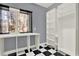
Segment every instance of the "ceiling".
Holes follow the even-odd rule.
[[[41,6],[47,8],[54,4],[55,3],[36,3],[36,4]]]

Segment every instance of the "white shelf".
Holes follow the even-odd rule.
[[[3,55],[5,55],[16,52],[16,48],[15,50],[8,51],[3,53]]]
[[[22,34],[18,33],[19,34],[4,34],[0,35],[0,40],[3,40],[0,42],[2,42],[0,48],[2,49],[0,51],[0,55],[6,55],[16,52],[17,54],[17,56],[23,53],[17,53],[26,49],[28,49],[29,53],[30,52],[30,48],[34,46],[30,46],[30,39],[31,41],[30,37],[34,35],[35,37],[35,46],[38,50],[39,49],[39,45],[40,41],[39,42],[40,38],[40,34],[38,33],[20,33]],[[6,48],[1,48],[2,47],[4,47],[4,41],[5,39],[3,38],[12,38],[10,37],[15,37],[16,41],[16,48],[14,50],[8,51],[5,52],[4,49]],[[26,47],[18,48],[18,37],[21,37],[22,35],[22,37],[27,36],[27,40],[28,39],[26,43],[27,43],[27,46]]]
[[[0,38],[5,38],[16,37],[16,34],[0,34]]]
[[[13,33],[15,34],[0,34],[0,38],[7,38],[19,36],[26,36],[37,35],[41,35],[38,33],[17,33],[19,34]]]
[[[26,53],[24,52],[26,51],[19,51],[17,54],[18,56]]]
[[[24,48],[19,48],[16,50],[21,51],[27,49],[27,47],[22,47]]]
[[[41,35],[38,33],[23,33],[21,34],[17,34],[17,36],[26,36],[31,35],[29,36],[34,35]]]

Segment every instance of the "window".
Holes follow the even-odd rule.
[[[20,9],[13,8],[9,7],[8,10],[5,10],[0,8],[0,33],[15,33],[17,32],[20,33],[18,32],[23,33],[32,32],[32,12]]]

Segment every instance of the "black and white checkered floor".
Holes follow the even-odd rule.
[[[27,49],[21,52],[21,55],[18,56],[70,56],[68,54],[64,55],[54,50],[54,48],[50,48],[49,46],[45,45],[42,46],[40,46],[38,50],[36,49],[30,49],[31,53],[30,51],[29,54]],[[11,53],[13,54],[8,54],[8,56],[16,56],[16,53]]]

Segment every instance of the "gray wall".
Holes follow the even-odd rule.
[[[23,4],[19,3],[15,4],[11,3],[13,4],[4,4],[6,5],[13,6],[14,7],[23,9],[32,11],[33,13],[33,20],[32,18],[33,23],[33,32],[34,32],[38,33],[36,32],[40,33],[41,37],[40,42],[42,43],[46,41],[46,37],[45,39],[46,35],[45,31],[46,33],[45,26],[46,28],[45,24],[46,26],[45,20],[46,22],[46,9],[40,6],[34,4],[28,3]],[[36,28],[36,30],[34,30],[35,26]]]
[[[5,3],[7,4],[4,3],[4,5],[13,6],[11,7],[20,8],[25,10],[29,10],[33,12],[32,16],[33,20],[32,18],[33,24],[33,32],[36,33],[40,33],[40,43],[42,43],[46,42],[46,8],[44,8],[40,6],[36,5],[32,3],[7,3],[9,4]],[[32,40],[31,44],[34,45],[32,44],[33,42]],[[7,43],[5,44],[8,44],[8,40]],[[35,29],[36,27],[36,31]]]

